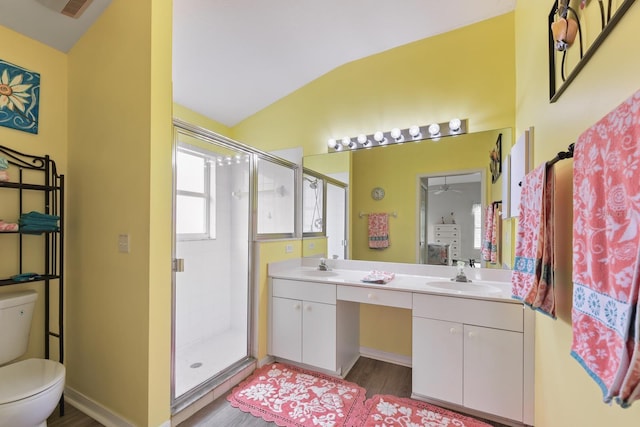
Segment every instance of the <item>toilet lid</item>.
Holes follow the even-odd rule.
[[[65,371],[65,367],[60,363],[52,360],[44,359],[28,359],[0,367],[0,404],[4,404],[20,400],[37,394],[51,387],[60,381],[64,381]]]

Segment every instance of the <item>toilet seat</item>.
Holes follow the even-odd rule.
[[[65,366],[56,361],[45,359],[28,359],[0,367],[0,405],[18,401],[38,394],[54,386],[65,379]]]

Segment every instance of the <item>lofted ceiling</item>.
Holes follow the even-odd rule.
[[[326,73],[346,63],[399,46],[512,11],[517,0],[348,0],[325,0],[321,2],[294,0],[173,0],[173,79],[174,101],[188,108],[228,126],[232,126]],[[79,19],[70,18],[48,9],[37,0],[0,0],[0,24],[64,52],[68,52],[113,0],[94,0]]]

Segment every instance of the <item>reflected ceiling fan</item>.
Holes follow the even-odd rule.
[[[462,193],[462,191],[452,188],[448,183],[447,185],[446,178],[447,178],[445,175],[444,180],[444,184],[440,185],[440,187],[436,189],[430,190],[429,191],[429,192],[435,194],[433,195],[438,195],[443,193],[448,192]]]

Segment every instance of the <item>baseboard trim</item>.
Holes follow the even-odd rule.
[[[364,347],[360,346],[360,354],[361,356],[381,361],[395,364],[411,368],[412,366],[412,362],[411,357],[394,353],[387,352],[376,349]]]
[[[107,427],[135,427],[135,424],[124,418],[114,413],[105,407],[79,392],[69,387],[65,387],[64,394],[65,402],[67,402],[79,410],[97,421]],[[170,422],[166,420],[160,427],[170,426]]]

